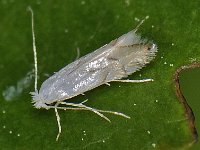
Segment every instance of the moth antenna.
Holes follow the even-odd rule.
[[[37,77],[38,72],[37,65],[37,54],[35,40],[34,24],[34,14],[32,9],[30,6],[26,9],[31,12],[31,19],[32,33],[33,46],[34,60],[35,75],[35,91],[39,91],[37,89],[37,84],[38,78],[37,80],[38,75]]]
[[[137,32],[137,31],[142,24],[150,17],[148,16],[145,17],[145,18],[140,21],[140,22],[133,31],[136,32]]]

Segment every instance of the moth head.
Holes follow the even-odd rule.
[[[34,103],[34,107],[38,109],[42,108],[46,108],[49,107],[45,104],[44,100],[44,97],[37,92],[39,91],[34,91],[36,92],[30,92],[30,93],[32,96],[32,103]]]
[[[157,45],[151,42],[145,45],[146,48],[145,48],[147,52],[147,54],[149,57],[148,58],[149,60],[153,59],[156,55],[157,49],[158,51]]]

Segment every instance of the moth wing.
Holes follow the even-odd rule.
[[[49,100],[49,103],[53,102],[53,100],[58,101],[56,100],[66,99],[70,98],[90,90],[96,87],[105,83],[116,79],[120,79],[129,75],[140,69],[152,60],[155,55],[157,48],[155,44],[147,43],[146,40],[141,40],[141,37],[135,34],[135,32],[131,31],[112,41],[108,44],[98,49],[93,52],[86,55],[66,66],[45,81],[42,85],[39,92],[44,98],[45,102]]]
[[[145,66],[146,66],[146,64],[150,63],[151,59],[152,61],[155,56],[156,51],[157,53],[157,46],[154,44],[149,43],[147,44],[143,44],[137,45],[137,44],[129,46],[121,47],[120,50],[123,51],[127,51],[128,53],[128,55],[124,58],[120,59],[120,64],[124,66],[124,69],[127,75],[129,75],[139,70]]]
[[[136,44],[124,46],[119,46],[113,51],[112,51],[108,57],[109,58],[115,60],[116,62],[114,66],[110,71],[107,78],[107,81],[111,80],[110,81],[123,78],[124,77],[126,77],[131,74],[139,70],[145,66],[147,64],[155,57],[155,53],[157,52],[157,47],[155,44],[151,43],[146,43],[148,44],[143,43],[141,44]]]
[[[104,59],[108,54],[110,50],[111,49],[109,45],[105,45],[92,53],[90,53],[71,63],[60,70],[43,82],[39,91],[40,95],[42,95],[46,101],[50,101],[51,102],[54,100],[68,98],[85,92],[98,86],[104,83],[102,83],[106,77],[107,73],[106,68],[105,70],[103,66],[107,65],[106,59]]]

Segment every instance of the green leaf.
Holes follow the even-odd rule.
[[[2,93],[0,97],[0,144],[3,149],[83,149],[93,150],[104,149],[108,150],[115,149],[184,149],[189,147],[196,139],[195,129],[188,125],[193,124],[192,120],[187,118],[187,114],[183,105],[176,96],[174,80],[174,74],[179,67],[189,63],[193,60],[200,61],[200,46],[199,41],[200,29],[199,22],[200,18],[199,1],[186,1],[178,0],[173,2],[169,0],[163,1],[158,1],[154,0],[150,1],[144,0],[139,1],[127,0],[90,0],[42,1],[38,0],[34,1],[26,1],[2,0],[0,3],[0,16],[1,20],[0,25],[0,75],[1,79],[0,86]],[[151,16],[140,28],[138,32],[144,37],[157,43],[159,50],[154,61],[142,70],[128,77],[131,79],[137,79],[152,78],[156,81],[149,83],[134,84],[128,83],[111,83],[111,86],[103,85],[93,90],[86,92],[84,96],[78,96],[68,101],[73,102],[80,102],[88,98],[87,105],[95,108],[122,112],[130,116],[132,119],[127,119],[114,115],[106,114],[112,122],[110,123],[90,112],[84,111],[59,111],[61,119],[62,133],[58,142],[55,141],[58,129],[54,110],[38,110],[32,107],[31,100],[30,91],[34,91],[34,82],[30,75],[34,67],[33,60],[31,26],[31,20],[30,13],[26,10],[28,6],[31,6],[34,12],[36,39],[36,43],[38,52],[39,82],[39,86],[48,77],[66,65],[74,61],[76,57],[76,49],[80,48],[81,57],[91,52],[132,29],[138,24],[137,18],[141,19],[147,16]]]

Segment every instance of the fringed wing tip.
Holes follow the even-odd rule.
[[[149,51],[148,58],[149,62],[150,61],[154,58],[155,58],[156,54],[158,50],[158,48],[156,44],[154,43],[152,43],[152,45]]]

